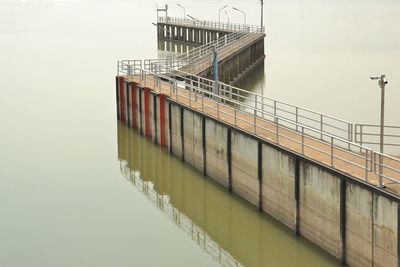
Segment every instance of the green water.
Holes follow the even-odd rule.
[[[155,4],[150,1],[72,1],[30,0],[22,1],[0,0],[0,254],[0,266],[210,266],[214,265],[281,266],[325,266],[338,264],[336,260],[301,238],[296,238],[291,231],[225,190],[167,153],[118,123],[116,119],[115,94],[116,60],[121,59],[136,59],[155,58],[164,52],[157,51],[156,31],[151,22],[155,21]],[[278,0],[265,2],[265,22],[267,29],[265,69],[261,68],[240,83],[242,87],[273,97],[351,120],[375,123],[378,118],[377,84],[368,80],[369,75],[386,72],[390,83],[387,88],[387,120],[393,124],[397,122],[400,77],[398,71],[400,62],[399,1],[358,1]],[[199,18],[218,19],[218,8],[226,2],[186,0],[179,3],[187,8],[187,13]],[[246,10],[248,23],[256,24],[259,20],[258,1],[228,3]],[[182,9],[169,2],[171,16],[181,16]],[[242,16],[228,9],[231,22],[241,22]]]
[[[249,266],[335,266],[339,263],[331,256],[302,238],[295,236],[292,231],[271,217],[261,213],[253,206],[233,194],[228,193],[226,189],[192,168],[177,157],[170,155],[167,149],[162,149],[135,131],[127,127],[122,123],[118,123],[118,153],[121,164],[121,172],[127,180],[171,221],[206,254],[219,263],[230,266],[244,265]]]

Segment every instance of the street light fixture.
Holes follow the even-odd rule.
[[[235,10],[241,12],[244,16],[244,25],[246,25],[246,15],[244,11],[234,7],[231,7]]]
[[[261,4],[260,2],[261,6],[261,29],[263,26],[263,0],[260,0]]]
[[[229,16],[226,10],[225,9],[225,13],[227,17],[228,23],[229,25],[230,21]]]
[[[229,5],[227,5],[223,6],[223,7],[219,9],[219,13],[218,20],[220,24],[220,14],[223,9],[224,9]]]
[[[382,182],[382,155],[384,151],[384,112],[385,92],[385,87],[388,82],[386,79],[385,75],[381,75],[380,77],[378,76],[374,77],[370,77],[371,80],[378,80],[378,84],[381,89],[381,108],[380,129],[380,147],[379,164],[379,187],[384,187],[383,183]]]
[[[183,9],[184,13],[184,20],[186,17],[186,11],[184,7],[178,3],[176,4]]]

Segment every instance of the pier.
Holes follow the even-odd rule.
[[[166,41],[169,37],[181,43],[196,44],[197,47],[173,58],[161,60],[119,60],[116,81],[116,95],[118,119],[152,139],[154,143],[167,147],[169,151],[219,183],[229,191],[239,195],[255,206],[262,212],[266,212],[292,229],[295,234],[303,236],[337,257],[343,263],[353,266],[398,266],[400,253],[400,197],[400,160],[396,157],[380,153],[355,142],[354,123],[244,90],[233,86],[234,81],[253,65],[264,59],[264,29],[245,25],[229,25],[208,21],[190,21],[167,17],[158,19],[158,37]],[[212,79],[212,54],[215,50],[218,55],[219,82]]]
[[[176,18],[169,18],[159,17],[157,26],[158,40],[166,43],[162,47],[169,46],[171,40],[176,43],[189,46],[196,46],[196,48],[185,52],[181,55],[168,60],[147,60],[146,63],[151,71],[157,70],[160,65],[178,69],[183,72],[212,79],[212,52],[216,51],[218,55],[218,66],[219,80],[225,83],[231,84],[235,84],[238,79],[250,69],[264,60],[264,41],[265,35],[263,27],[252,25],[232,24],[207,21],[198,21]]]

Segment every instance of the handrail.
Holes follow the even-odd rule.
[[[218,91],[220,95],[229,96],[227,101],[236,102],[245,102],[252,107],[259,108],[264,111],[264,116],[274,115],[280,118],[284,118],[309,127],[319,130],[324,133],[328,133],[347,140],[348,141],[353,141],[353,133],[352,135],[353,125],[351,122],[305,108],[297,106],[265,96],[229,85],[219,81],[216,88],[215,81],[188,73],[181,70],[175,70],[166,66],[162,69],[166,71],[162,73],[173,73],[174,76],[179,76],[181,80],[185,79],[188,84],[195,82],[198,83],[200,87],[209,91]],[[151,71],[158,69],[155,67],[148,69],[145,65],[145,70]],[[159,72],[156,74],[160,74],[163,72]]]
[[[166,23],[181,24],[191,26],[195,26],[205,28],[224,30],[233,31],[241,31],[261,33],[265,33],[265,28],[257,25],[242,24],[236,23],[229,23],[213,21],[205,20],[199,20],[199,21],[188,19],[173,17],[164,17],[158,16],[157,22],[162,23]]]
[[[377,141],[371,141],[371,139],[364,139],[370,137],[372,138],[375,137],[379,137],[380,135],[379,131],[380,125],[364,124],[355,124],[355,143],[366,144],[378,145],[380,144],[379,140]],[[384,139],[384,146],[400,146],[400,133],[396,133],[392,132],[392,130],[398,130],[398,132],[400,132],[400,126],[396,126],[386,125],[384,127],[385,131],[384,132],[384,137],[388,137],[390,141],[391,139],[395,143],[387,142],[387,139]],[[387,132],[390,131],[389,133]]]

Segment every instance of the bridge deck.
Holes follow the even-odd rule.
[[[378,176],[372,172],[368,172],[345,161],[347,160],[365,167],[366,161],[356,156],[361,152],[353,151],[354,155],[344,152],[347,148],[340,149],[331,147],[330,145],[315,141],[315,137],[302,137],[301,133],[282,125],[285,129],[279,129],[279,133],[287,137],[277,136],[275,132],[277,128],[273,121],[268,121],[261,118],[254,117],[249,113],[244,111],[240,111],[228,105],[219,104],[206,98],[198,97],[196,102],[193,92],[187,90],[181,91],[177,94],[172,91],[168,83],[162,84],[156,88],[152,88],[154,80],[148,77],[141,83],[139,78],[135,76],[125,76],[126,79],[148,87],[153,90],[159,92],[168,96],[175,101],[236,127],[273,143],[277,143],[283,147],[298,154],[302,154],[312,160],[362,180],[372,184],[378,185]],[[400,184],[396,183],[386,183],[386,190],[396,194],[400,193]],[[400,170],[400,162],[387,162],[391,160],[386,158],[384,163]],[[384,174],[396,178],[400,180],[397,173],[390,170],[385,170]],[[331,156],[326,154],[332,153],[336,156],[345,160],[334,158],[331,166]],[[300,144],[304,142],[304,147]],[[257,125],[255,128],[254,123]]]
[[[222,62],[233,55],[239,52],[243,49],[249,46],[260,39],[260,38],[264,38],[264,34],[254,33],[248,33],[245,38],[238,39],[232,44],[228,46],[224,49],[218,52],[218,62]],[[206,56],[194,63],[194,66],[190,65],[185,66],[179,70],[181,71],[189,73],[196,75],[200,75],[212,67],[212,62],[210,56]]]

